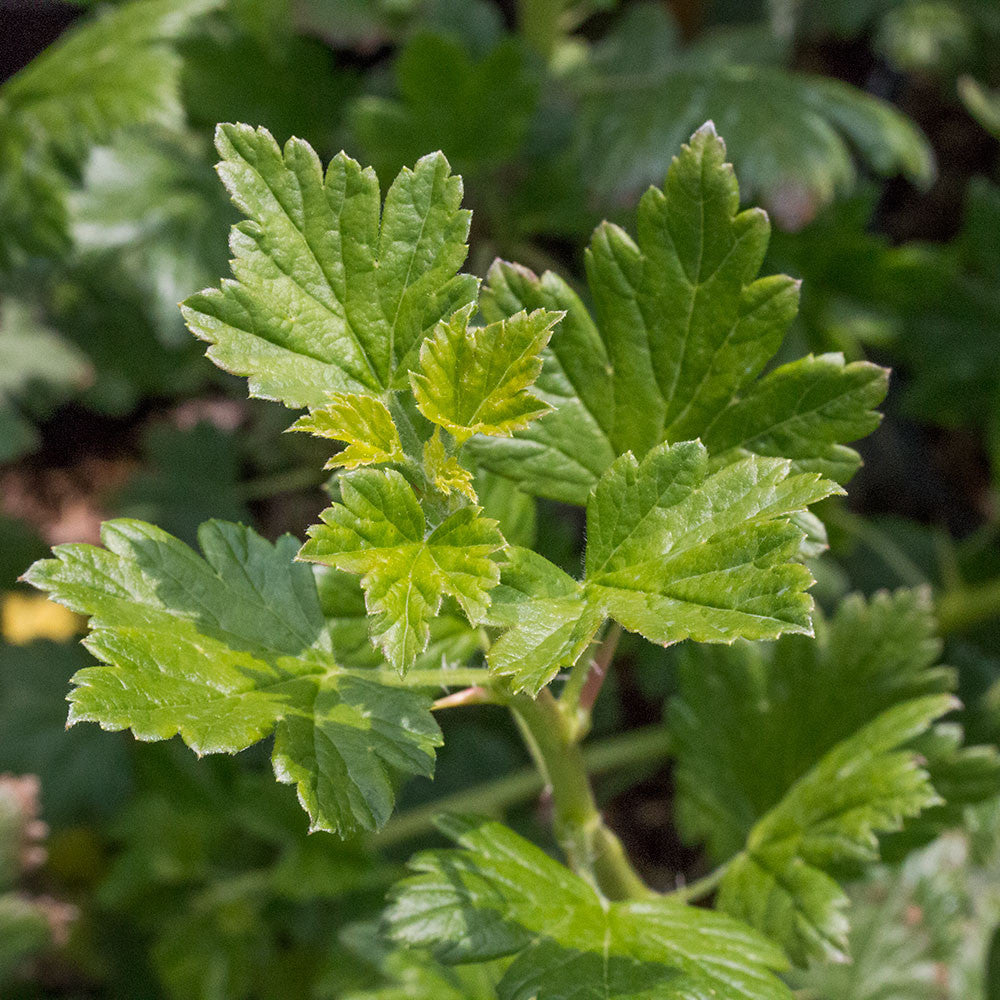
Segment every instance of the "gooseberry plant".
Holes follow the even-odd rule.
[[[769,367],[797,310],[798,283],[783,275],[759,277],[770,230],[764,211],[742,210],[723,142],[707,123],[675,157],[664,185],[642,196],[635,237],[607,222],[596,229],[585,258],[589,304],[561,277],[497,261],[483,283],[463,272],[471,214],[461,207],[462,183],[439,152],[399,173],[382,200],[378,178],[342,152],[324,169],[308,144],[292,138],[282,150],[266,130],[227,124],[218,128],[219,174],[245,219],[231,230],[232,278],[184,303],[185,320],[218,366],[249,379],[250,393],[306,412],[290,428],[336,442],[329,505],[303,544],[286,535],[273,544],[242,525],[211,521],[200,528],[200,554],[151,524],[126,519],[105,523],[102,546],[64,545],[28,571],[27,580],[91,621],[86,646],[99,662],[75,674],[69,718],[155,741],[179,735],[197,754],[238,752],[273,734],[274,774],[295,787],[313,828],[345,835],[385,825],[404,777],[431,774],[442,737],[434,713],[487,701],[509,709],[550,792],[559,861],[498,822],[460,814],[439,820],[456,847],[421,853],[391,896],[383,927],[388,939],[447,965],[477,965],[500,1000],[636,997],[777,1000],[793,996],[780,974],[790,961],[843,957],[847,932],[841,874],[878,856],[878,837],[943,801],[931,782],[929,759],[964,767],[957,743],[938,732],[937,755],[915,746],[954,705],[949,675],[936,667],[926,602],[910,593],[852,605],[815,640],[807,558],[823,548],[824,532],[810,505],[841,492],[860,462],[848,443],[872,431],[888,381],[885,369],[830,354]],[[664,646],[781,639],[766,659],[737,644],[734,658],[690,660],[672,713],[683,830],[706,843],[720,866],[704,880],[664,894],[646,886],[594,801],[581,746],[622,629]],[[586,554],[579,579],[520,542],[500,495],[508,505],[538,496],[586,507]],[[847,681],[871,691],[870,711],[836,716],[837,693]],[[790,675],[813,678],[808,712],[783,685]]]

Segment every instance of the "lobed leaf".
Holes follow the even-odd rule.
[[[498,1000],[579,1000],[620,1000],[640,996],[654,1000],[776,1000],[792,996],[773,972],[785,963],[778,949],[748,928],[727,916],[664,899],[639,902],[608,902],[588,883],[500,823],[460,817],[440,818],[441,828],[459,843],[458,849],[426,851],[410,862],[416,874],[395,887],[386,917],[388,935],[406,948],[428,948],[445,964],[475,963],[505,956],[515,957],[497,987]]]
[[[330,459],[325,468],[329,469],[340,467],[351,469],[364,465],[405,461],[405,456],[397,428],[385,403],[373,396],[344,393],[332,393],[327,404],[298,419],[288,430],[308,432],[319,437],[345,442],[347,447]]]
[[[587,545],[584,581],[580,583],[534,558],[516,552],[497,600],[516,612],[508,617],[511,626],[491,648],[488,659],[493,670],[513,676],[515,687],[536,691],[582,654],[607,616],[658,644],[667,645],[689,638],[699,642],[731,642],[737,638],[773,638],[785,632],[811,633],[810,572],[796,560],[805,534],[790,518],[840,488],[812,473],[791,474],[790,462],[753,456],[711,471],[708,453],[698,441],[653,447],[640,463],[629,453],[616,460],[593,490],[587,508]]]
[[[781,943],[794,962],[804,966],[812,956],[834,961],[847,959],[847,896],[832,876],[838,865],[876,860],[878,856],[877,833],[899,829],[905,819],[940,801],[913,751],[899,749],[926,730],[934,720],[958,704],[949,695],[932,695],[895,705],[825,754],[751,830],[745,849],[729,863],[719,891],[719,907]]]
[[[484,327],[469,329],[468,323],[472,310],[470,306],[458,311],[450,320],[441,322],[420,348],[420,370],[409,375],[419,410],[427,419],[448,430],[460,444],[475,434],[507,436],[549,411],[549,407],[527,391],[542,370],[540,355],[561,315],[541,310],[519,314]]]
[[[567,313],[547,350],[535,392],[556,410],[508,440],[474,440],[475,452],[489,468],[518,482],[526,491],[567,502],[584,503],[591,488],[617,456],[631,450],[639,459],[656,444],[699,437],[720,461],[743,453],[791,459],[798,471],[815,471],[844,483],[861,462],[845,443],[868,434],[880,420],[874,409],[886,393],[887,371],[864,361],[845,364],[840,354],[804,358],[757,378],[782,343],[784,331],[797,312],[798,284],[786,276],[757,277],[769,239],[769,221],[760,209],[739,210],[739,192],[732,168],[725,160],[725,146],[710,123],[698,130],[672,163],[663,189],[650,188],[640,201],[636,241],[619,227],[605,222],[595,232],[585,259],[594,315],[562,279],[548,272],[539,278],[526,269],[499,261],[491,269],[479,303],[485,319],[492,322],[525,309],[558,309]]]
[[[318,156],[306,142],[291,138],[282,151],[266,129],[230,124],[218,126],[219,173],[246,220],[233,228],[231,239],[233,280],[189,298],[183,308],[191,332],[210,343],[208,356],[223,369],[249,377],[251,394],[276,399],[291,407],[323,407],[331,392],[380,394],[403,381],[421,342],[439,320],[475,300],[477,279],[457,273],[465,259],[470,213],[460,208],[462,185],[440,152],[423,157],[412,170],[404,169],[390,186],[381,210],[378,178],[342,152],[332,160],[324,174]]]
[[[385,684],[378,671],[343,667],[335,660],[334,630],[324,618],[311,568],[293,562],[298,543],[286,535],[273,546],[243,526],[208,521],[199,532],[202,557],[160,529],[136,520],[107,521],[102,530],[103,548],[86,545],[58,545],[54,558],[34,563],[25,578],[60,603],[91,618],[86,645],[103,665],[84,668],[74,675],[69,724],[91,720],[110,730],[130,729],[139,740],[161,740],[177,734],[197,753],[238,752],[275,732],[274,769],[280,781],[295,783],[313,828],[346,834],[358,828],[377,829],[388,819],[400,775],[431,773],[440,736],[426,694]]]
[[[299,558],[330,565],[362,576],[373,640],[402,674],[411,667],[429,641],[429,623],[439,611],[444,595],[455,598],[471,623],[482,621],[490,602],[489,592],[499,580],[499,569],[492,557],[506,544],[493,519],[482,516],[479,506],[460,507],[430,531],[416,495],[402,475],[394,470],[359,470],[340,477],[342,501],[321,513],[322,523],[309,529],[309,541],[300,549]]]

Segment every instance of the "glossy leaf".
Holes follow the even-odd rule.
[[[233,279],[187,300],[183,310],[192,333],[211,344],[207,356],[224,369],[249,377],[251,394],[279,400],[292,407],[323,407],[331,392],[380,394],[404,378],[420,344],[436,322],[474,299],[478,282],[470,276],[456,274],[465,259],[470,214],[460,208],[462,186],[441,153],[424,156],[412,170],[404,169],[392,184],[381,207],[377,176],[341,152],[323,173],[317,153],[305,142],[293,138],[281,150],[266,128],[220,124],[216,136],[220,175],[246,220],[232,229]]]
[[[445,964],[477,963],[504,956],[516,956],[497,987],[498,1000],[569,1000],[585,996],[597,1000],[622,1000],[640,996],[655,1000],[707,1000],[721,996],[735,1000],[790,1000],[790,992],[773,973],[785,963],[779,950],[747,927],[725,916],[665,899],[637,902],[608,902],[588,883],[500,823],[449,816],[440,825],[459,844],[458,849],[428,851],[416,856],[410,864],[417,874],[396,886],[386,917],[388,933],[401,946],[430,949]]]
[[[363,465],[388,463],[403,461],[405,457],[397,428],[387,407],[381,400],[373,396],[344,393],[332,393],[327,404],[298,419],[288,430],[308,432],[316,436],[346,443],[347,447],[330,459],[325,467],[353,469]]]
[[[471,307],[459,311],[450,320],[441,322],[420,348],[420,369],[409,376],[419,410],[427,419],[447,429],[460,444],[473,435],[509,436],[550,410],[528,391],[542,369],[540,353],[551,337],[553,327],[561,317],[558,313],[536,310],[530,314],[522,313],[483,327],[469,329]]]
[[[587,546],[584,582],[580,584],[534,557],[519,562],[514,624],[492,647],[489,658],[494,670],[515,675],[515,685],[534,691],[582,653],[606,616],[653,641],[665,646],[688,638],[701,642],[732,642],[735,638],[770,639],[786,632],[811,633],[811,573],[796,561],[804,533],[789,517],[839,489],[816,474],[790,474],[790,462],[754,456],[711,471],[707,452],[699,442],[657,445],[640,463],[629,453],[616,460],[595,488],[587,506]]]
[[[199,534],[203,557],[157,528],[139,521],[117,520],[103,525],[103,549],[87,545],[57,546],[54,559],[37,562],[25,578],[67,607],[91,617],[87,646],[102,664],[76,672],[68,722],[94,721],[109,730],[130,729],[140,740],[162,740],[177,734],[197,753],[236,753],[275,732],[274,767],[279,780],[295,784],[314,828],[346,833],[357,828],[375,829],[389,818],[400,774],[430,774],[440,736],[425,694],[385,684],[376,671],[344,668],[335,661],[332,635],[321,609],[311,568],[292,562],[298,542],[286,535],[273,546],[246,528],[222,522],[206,522]]]
[[[595,232],[586,258],[593,316],[563,280],[548,272],[540,277],[517,265],[495,263],[481,297],[482,314],[491,321],[529,308],[559,309],[567,313],[553,338],[535,392],[556,409],[511,440],[475,441],[476,452],[488,467],[519,482],[529,492],[579,504],[616,456],[631,450],[640,459],[654,445],[700,437],[715,458],[749,454],[792,459],[797,470],[816,471],[844,483],[861,460],[845,443],[870,433],[880,419],[873,409],[885,395],[887,372],[865,361],[846,364],[839,354],[805,358],[758,376],[778,349],[797,308],[798,284],[785,276],[757,277],[769,238],[768,218],[760,209],[739,210],[739,190],[722,141],[709,123],[697,132],[674,160],[663,189],[650,188],[639,204],[637,241],[617,226],[605,222]]]

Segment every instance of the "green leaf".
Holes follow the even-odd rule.
[[[901,748],[925,731],[933,720],[958,706],[949,695],[931,695],[893,706],[824,755],[750,831],[745,850],[729,863],[719,891],[719,907],[781,943],[794,962],[804,966],[811,956],[836,961],[846,959],[848,923],[844,911],[849,900],[830,873],[842,865],[875,860],[878,856],[877,833],[899,829],[905,819],[940,801],[913,751]]]
[[[328,461],[325,468],[330,469],[339,467],[353,469],[363,465],[405,461],[405,456],[397,428],[387,407],[381,400],[373,396],[344,393],[332,393],[327,404],[298,419],[288,430],[309,432],[319,437],[345,442],[348,446]]]
[[[988,132],[995,136],[1000,136],[1000,95],[997,91],[986,88],[969,76],[963,76],[958,82],[958,92],[966,108]]]
[[[59,828],[107,817],[123,806],[132,789],[132,766],[127,743],[121,738],[111,737],[89,726],[66,730],[65,694],[70,677],[79,669],[92,661],[78,644],[36,641],[24,646],[3,646],[0,658],[0,730],[5,734],[0,744],[0,773],[35,774],[40,780],[44,819]]]
[[[434,435],[424,444],[423,455],[424,474],[436,490],[446,496],[456,491],[462,493],[473,503],[477,503],[478,499],[473,483],[473,474],[461,465],[455,455],[448,454],[439,432],[439,428],[435,428]]]
[[[682,833],[688,842],[706,842],[712,860],[720,863],[741,849],[754,823],[780,801],[790,787],[818,763],[822,755],[896,704],[927,695],[952,691],[956,682],[953,671],[936,665],[941,652],[927,590],[900,590],[892,594],[883,591],[867,601],[859,595],[847,596],[829,621],[820,611],[814,615],[815,640],[790,635],[773,644],[737,644],[730,648],[683,647],[678,668],[679,695],[670,703],[668,718],[677,757],[677,818]]]
[[[123,271],[123,275],[149,303],[148,312],[162,343],[187,346],[189,338],[176,303],[218,275],[226,264],[225,237],[233,213],[211,170],[203,139],[181,132],[132,131],[115,136],[110,145],[93,148],[85,164],[81,188],[68,197],[71,233],[75,248],[101,268],[112,258]]]
[[[776,1000],[792,996],[771,971],[783,967],[783,956],[772,944],[727,916],[664,899],[639,902],[608,902],[587,882],[499,823],[459,817],[440,819],[441,828],[458,842],[460,848],[419,853],[410,864],[417,874],[396,886],[386,916],[388,934],[406,948],[429,948],[445,964],[481,962],[504,956],[516,956],[497,988],[499,1000],[567,1000],[581,996],[620,1000],[640,996],[658,1000],[704,1000],[723,996],[730,1000]]]
[[[80,390],[92,377],[91,366],[80,352],[55,332],[42,325],[29,304],[8,296],[0,304],[0,462],[6,462],[37,447],[39,443],[38,433],[28,417],[45,415],[53,403]]]
[[[470,214],[460,208],[462,185],[440,153],[423,157],[412,171],[405,168],[391,185],[381,210],[377,176],[342,153],[332,160],[324,176],[317,154],[303,141],[291,138],[282,151],[267,130],[241,125],[219,125],[216,136],[220,175],[246,220],[232,229],[233,279],[186,300],[184,314],[192,333],[211,344],[207,355],[222,368],[249,377],[251,394],[279,400],[292,407],[323,407],[331,392],[379,394],[403,381],[421,342],[439,320],[475,299],[477,280],[457,273],[465,258]]]
[[[0,88],[0,130],[6,138],[0,145],[0,216],[11,221],[0,236],[0,260],[9,263],[25,251],[53,253],[67,248],[64,164],[80,165],[89,148],[125,126],[144,124],[179,126],[184,119],[178,93],[180,58],[168,43],[183,33],[193,18],[217,6],[217,0],[138,0],[81,23],[58,40]]]
[[[616,29],[595,49],[592,58],[571,83],[581,97],[582,156],[596,190],[611,198],[627,197],[659,179],[671,153],[701,123],[712,118],[729,142],[748,197],[760,198],[786,228],[799,228],[836,195],[850,191],[856,181],[855,154],[874,172],[887,176],[901,173],[919,185],[928,185],[935,175],[932,149],[920,131],[891,105],[837,80],[794,72],[767,63],[759,37],[748,35],[747,44],[734,50],[732,36],[707,34],[699,43],[682,48],[675,25],[665,9],[654,3],[631,5]]]
[[[490,604],[489,592],[499,580],[499,569],[492,557],[506,545],[495,521],[482,516],[480,508],[470,505],[454,511],[431,531],[411,486],[397,471],[362,469],[339,478],[342,500],[320,514],[323,524],[314,526],[298,557],[361,575],[371,621],[371,637],[401,674],[410,668],[429,642],[429,623],[439,611],[444,595],[455,598],[472,624],[482,621]]]
[[[582,585],[551,566],[541,567],[539,559],[516,556],[514,593],[518,604],[511,628],[493,646],[488,657],[493,670],[514,675],[516,687],[535,691],[582,653],[607,616],[662,646],[690,638],[698,642],[732,642],[735,638],[771,639],[785,632],[811,633],[810,572],[796,560],[805,535],[789,517],[840,488],[813,473],[792,475],[790,462],[753,456],[711,471],[707,450],[698,442],[658,445],[640,463],[629,453],[616,460],[595,488],[588,503],[585,578]]]
[[[457,312],[450,320],[439,323],[434,332],[420,347],[420,370],[409,375],[419,410],[427,419],[448,430],[460,444],[473,435],[508,436],[549,411],[549,406],[528,392],[542,368],[540,353],[548,342],[561,314],[537,310],[529,314],[523,312],[483,327],[469,329],[468,323],[472,310],[471,306]]]
[[[197,753],[238,752],[275,732],[274,769],[280,781],[295,784],[313,827],[345,834],[357,828],[376,829],[388,819],[400,774],[432,774],[435,748],[442,741],[425,694],[387,685],[376,671],[339,667],[334,658],[331,634],[321,610],[311,568],[293,562],[298,543],[287,535],[272,546],[244,526],[209,521],[198,534],[204,558],[161,530],[137,520],[107,521],[102,530],[103,549],[83,544],[57,546],[54,559],[37,562],[25,578],[66,606],[91,617],[87,646],[103,664],[78,671],[74,679],[69,722],[95,721],[108,730],[130,729],[139,740],[161,740],[177,734]]]
[[[902,866],[876,868],[865,880],[850,886],[852,924],[849,941],[850,963],[817,963],[790,976],[792,985],[806,996],[842,1000],[874,1000],[881,997],[901,1000],[994,1000],[1000,966],[989,966],[990,940],[1000,909],[1000,870],[996,855],[980,858],[969,835],[955,830],[923,850],[910,856]],[[995,822],[996,810],[982,820]]]
[[[399,98],[366,95],[355,102],[350,115],[353,130],[365,154],[382,171],[394,172],[429,148],[440,148],[462,172],[475,173],[509,160],[523,143],[537,100],[535,81],[529,71],[522,46],[509,37],[475,61],[463,43],[447,35],[421,31],[412,36],[401,49],[394,67]]]
[[[851,477],[861,459],[843,444],[871,432],[880,419],[873,409],[886,393],[887,371],[864,361],[846,364],[840,355],[804,358],[757,378],[779,347],[797,308],[798,284],[785,276],[756,277],[770,236],[767,216],[757,208],[739,212],[739,190],[723,144],[710,124],[697,131],[673,162],[663,190],[650,188],[639,204],[637,242],[617,226],[605,222],[595,231],[586,259],[594,316],[562,279],[500,262],[492,268],[481,297],[482,314],[491,322],[524,309],[546,308],[566,311],[536,384],[536,394],[556,409],[511,440],[474,441],[475,452],[486,465],[536,494],[579,504],[616,456],[631,450],[639,458],[658,443],[700,437],[715,458],[752,454],[792,459],[798,470],[816,471],[842,482]]]

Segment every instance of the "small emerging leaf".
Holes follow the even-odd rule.
[[[548,342],[561,314],[538,309],[529,314],[523,312],[484,327],[468,328],[471,306],[457,312],[450,320],[439,323],[433,335],[424,342],[420,351],[420,371],[411,373],[410,378],[419,409],[429,420],[445,428],[461,443],[475,434],[509,436],[547,412],[551,407],[527,391],[543,368],[540,353]]]
[[[447,496],[456,491],[462,493],[474,503],[479,503],[473,484],[473,477],[471,472],[462,466],[454,455],[448,455],[440,435],[439,428],[435,428],[434,434],[426,443],[423,451],[424,471],[427,478],[437,491]]]
[[[388,409],[380,399],[366,394],[332,393],[328,404],[298,419],[288,430],[309,432],[319,437],[345,442],[347,447],[328,461],[326,469],[341,467],[351,469],[364,465],[404,461],[405,457],[397,428]]]
[[[495,521],[481,515],[480,507],[461,507],[428,533],[425,516],[411,487],[396,470],[361,470],[340,477],[342,500],[320,514],[323,523],[309,529],[310,539],[298,554],[300,558],[330,565],[362,576],[373,640],[401,673],[410,668],[429,640],[429,621],[438,613],[444,595],[454,597],[472,623],[482,621],[490,602],[489,592],[499,580],[499,569],[492,557],[506,545]]]

